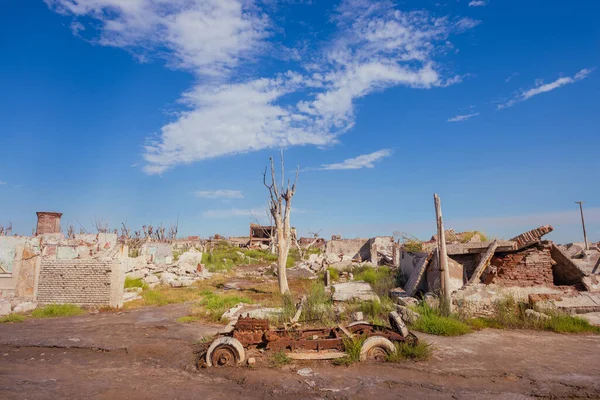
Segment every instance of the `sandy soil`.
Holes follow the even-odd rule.
[[[600,336],[566,335],[530,331],[486,330],[456,338],[447,338],[419,335],[423,339],[433,342],[437,350],[430,361],[418,363],[388,364],[359,364],[348,367],[337,367],[324,362],[298,362],[280,369],[266,367],[217,369],[195,369],[191,343],[218,330],[219,325],[203,324],[178,325],[176,318],[187,314],[189,305],[180,304],[157,308],[146,308],[119,313],[105,313],[76,317],[42,320],[29,320],[22,323],[0,325],[0,399],[55,399],[59,398],[112,399],[184,399],[283,398],[287,400],[321,398],[340,399],[439,398],[474,399],[503,398],[600,398]],[[300,376],[296,370],[309,367],[314,371],[311,377]]]

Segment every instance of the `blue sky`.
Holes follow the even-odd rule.
[[[584,200],[589,239],[600,240],[599,165],[600,27],[596,22],[600,3],[591,1],[380,1],[358,0],[328,1],[220,0],[176,1],[146,0],[4,0],[0,8],[0,224],[11,221],[16,231],[27,235],[35,225],[35,210],[63,211],[63,225],[91,227],[90,220],[102,220],[117,228],[123,220],[133,227],[179,221],[182,235],[246,235],[249,221],[265,219],[267,194],[261,174],[270,157],[285,148],[286,171],[291,177],[297,164],[301,169],[291,222],[304,234],[318,230],[323,235],[370,236],[402,231],[427,239],[435,230],[432,193],[441,195],[446,225],[457,230],[478,229],[503,239],[544,224],[553,224],[557,230],[548,237],[561,242],[581,241],[577,200]]]

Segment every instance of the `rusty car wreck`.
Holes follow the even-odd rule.
[[[301,359],[329,359],[345,357],[345,339],[359,337],[364,338],[360,354],[360,360],[384,361],[387,355],[395,351],[395,343],[407,343],[415,346],[418,342],[417,336],[409,332],[401,318],[396,312],[390,312],[389,319],[391,328],[384,326],[371,324],[366,321],[355,321],[345,327],[341,325],[330,328],[298,329],[280,328],[271,330],[268,320],[248,317],[240,317],[231,331],[220,334],[210,343],[205,343],[194,351],[198,354],[198,366],[215,366],[219,367],[241,365],[246,359],[246,352],[255,350],[272,351],[284,351],[290,358]]]

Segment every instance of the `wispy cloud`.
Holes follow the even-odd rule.
[[[519,73],[517,72],[515,72],[513,73],[505,79],[506,84],[507,83],[510,82],[513,78],[519,75]]]
[[[235,199],[240,199],[244,197],[241,191],[237,190],[225,190],[222,189],[218,190],[199,190],[194,193],[196,197],[212,199],[220,198]]]
[[[480,114],[478,111],[477,113],[473,113],[464,115],[458,115],[447,120],[449,122],[457,122],[464,121],[471,118],[479,115]]]
[[[469,7],[479,7],[487,5],[487,1],[481,0],[473,0],[469,2]]]
[[[131,52],[139,59],[164,57],[168,66],[193,72],[198,83],[183,94],[180,101],[185,108],[154,137],[149,138],[144,148],[145,168],[146,173],[161,173],[176,166],[216,157],[266,149],[310,144],[320,146],[335,144],[340,135],[353,128],[356,119],[354,102],[372,93],[396,86],[424,89],[448,86],[460,82],[462,78],[449,72],[436,58],[452,46],[449,37],[477,26],[481,21],[451,16],[435,16],[424,10],[402,11],[390,0],[342,0],[331,20],[333,33],[329,42],[319,40],[301,48],[289,49],[295,54],[291,69],[273,76],[255,76],[256,68],[244,68],[261,56],[268,56],[277,45],[275,32],[280,29],[261,7],[265,3],[251,0],[208,0],[173,3],[153,0],[118,1],[114,0],[44,0],[57,12],[75,17],[78,35],[98,34],[97,38],[86,38],[101,45],[119,47]],[[299,99],[294,105],[284,100],[294,93]]]
[[[383,158],[391,155],[392,154],[391,150],[387,149],[383,149],[378,151],[368,154],[358,156],[353,158],[347,159],[339,163],[327,164],[323,165],[316,169],[323,170],[347,170],[367,168],[374,168],[376,162]]]
[[[569,84],[585,79],[594,69],[583,69],[571,77],[562,77],[550,83],[544,84],[541,80],[537,80],[536,86],[526,90],[522,90],[512,99],[497,106],[497,109],[502,109],[510,107],[518,103],[529,99],[539,94],[548,92]]]
[[[0,181],[0,185],[6,185],[7,183],[8,182],[2,181]]]
[[[213,219],[221,219],[238,217],[242,217],[261,218],[266,216],[266,208],[256,208],[246,209],[233,208],[229,209],[219,209],[207,210],[202,213],[203,217]]]

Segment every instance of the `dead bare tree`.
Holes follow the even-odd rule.
[[[291,202],[296,190],[296,185],[299,172],[299,167],[296,171],[296,175],[294,183],[290,187],[290,181],[288,180],[286,189],[284,186],[285,181],[284,174],[284,162],[283,151],[281,151],[281,185],[278,189],[275,177],[274,159],[270,156],[270,183],[267,183],[267,166],[263,174],[263,184],[269,191],[270,198],[269,205],[269,210],[274,220],[275,224],[277,241],[276,245],[278,250],[278,280],[280,293],[284,294],[289,292],[286,271],[286,265],[287,259],[292,242],[292,235],[290,223]]]
[[[70,224],[67,231],[67,237],[70,239],[74,239],[75,237],[75,229],[73,225],[71,224]]]

